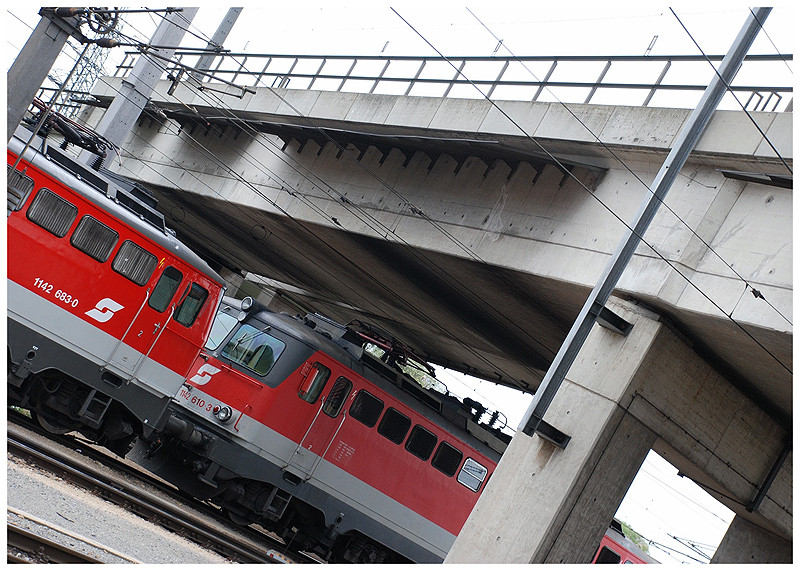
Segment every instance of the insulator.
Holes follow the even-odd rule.
[[[83,12],[83,8],[73,7],[60,7],[55,9],[55,14],[60,17],[65,18],[69,17],[73,17]]]
[[[120,44],[118,40],[112,38],[108,38],[104,37],[105,38],[99,38],[93,41],[97,46],[104,48],[111,48],[116,47]]]

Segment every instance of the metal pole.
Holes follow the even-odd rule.
[[[56,15],[53,8],[42,8],[40,11],[41,19],[7,73],[7,142],[10,140],[23,118],[28,107],[54,64],[70,35],[79,34],[79,20],[71,16],[64,17]]]
[[[229,34],[243,9],[240,7],[231,7],[228,11],[223,20],[205,48],[210,51],[221,49]],[[210,71],[213,61],[217,55],[215,54],[203,54],[200,58],[195,66],[197,70],[204,71]],[[189,77],[198,83],[202,82],[203,77],[201,73],[192,72]]]
[[[539,428],[545,413],[582,346],[603,307],[671,186],[700,137],[726,90],[726,84],[730,85],[746,54],[760,29],[759,21],[763,23],[772,8],[758,8],[750,14],[735,41],[687,122],[654,180],[652,195],[646,197],[641,206],[635,222],[625,235],[584,305],[538,389],[519,427],[527,435],[532,436]],[[568,437],[553,442],[564,448],[568,441]]]
[[[96,131],[119,149],[147,103],[163,70],[164,62],[143,54],[140,55],[129,76],[123,79],[119,92],[101,119]],[[160,23],[149,43],[156,46],[170,46],[166,48],[153,48],[153,52],[164,58],[171,59],[183,37],[187,28],[197,13],[198,8],[192,7],[171,13]],[[87,162],[94,159],[94,155],[85,150],[81,155],[82,160]]]

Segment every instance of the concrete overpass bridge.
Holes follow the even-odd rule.
[[[272,304],[293,311],[318,311],[339,320],[366,319],[403,339],[434,363],[530,392],[534,392],[690,112],[686,109],[585,103],[467,99],[410,95],[419,72],[404,95],[315,90],[323,80],[350,81],[355,63],[346,74],[273,72],[273,86],[245,90],[229,85],[162,80],[112,168],[140,180],[156,193],[168,222],[184,240],[222,270],[233,287],[253,291],[243,276],[254,275],[276,294]],[[791,561],[792,521],[792,105],[787,110],[717,111],[623,276],[608,307],[635,325],[627,337],[596,326],[545,420],[573,436],[565,451],[518,433],[486,491],[447,561],[539,562],[588,560],[648,450],[655,449],[738,514],[715,560],[721,561]],[[96,106],[85,110],[83,119],[94,125],[125,79],[107,77],[95,87]],[[301,78],[308,82],[303,89],[286,88],[286,81]],[[501,74],[483,87],[507,87]],[[360,81],[382,81],[385,70]]]

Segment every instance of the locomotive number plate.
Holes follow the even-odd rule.
[[[38,277],[34,279],[34,288],[40,289],[45,293],[53,296],[57,300],[72,308],[76,308],[80,301],[65,291],[60,289],[56,289],[54,285]]]

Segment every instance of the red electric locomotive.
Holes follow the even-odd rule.
[[[148,442],[140,442],[132,455],[137,461],[194,496],[222,506],[237,524],[257,523],[280,534],[294,546],[314,551],[330,561],[374,562],[391,561],[437,562],[443,559],[481,493],[510,437],[495,427],[498,414],[490,415],[476,402],[424,388],[393,364],[410,358],[405,348],[363,324],[340,325],[316,314],[302,319],[274,313],[247,298],[244,302],[225,298],[206,346],[177,395],[166,431]],[[385,351],[380,359],[364,349],[369,342]]]
[[[641,548],[625,536],[623,530],[621,523],[617,520],[613,520],[601,542],[600,546],[592,562],[595,564],[655,564],[659,562],[641,549]]]
[[[123,455],[137,434],[146,436],[163,425],[168,404],[182,384],[207,337],[224,290],[222,278],[166,229],[151,194],[121,177],[89,168],[21,126],[8,145],[7,253],[8,315],[8,404],[29,408],[43,426],[53,432],[79,431]]]

